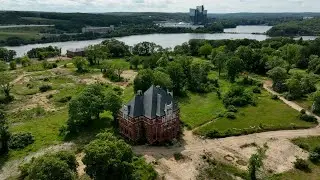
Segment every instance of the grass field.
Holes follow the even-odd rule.
[[[310,167],[312,170],[312,172],[311,173],[307,173],[296,169],[282,174],[276,175],[270,178],[270,180],[305,180],[319,180],[320,178],[320,166],[315,165],[310,162],[309,163]],[[308,147],[311,150],[317,146],[320,146],[320,137],[310,137],[306,138],[302,138],[294,139],[293,141],[296,145],[300,145],[303,144]]]
[[[225,111],[225,109],[222,103],[218,98],[215,92],[212,93],[204,94],[188,93],[188,97],[179,99],[179,103],[181,115],[181,119],[186,125],[192,129],[212,120],[217,117],[219,113],[221,113]]]
[[[62,142],[62,137],[59,136],[59,128],[64,125],[68,117],[67,109],[65,109],[52,113],[47,113],[45,116],[36,118],[10,126],[10,130],[12,133],[21,132],[31,132],[35,139],[34,143],[21,150],[13,150],[9,151],[9,158],[12,159],[23,157],[30,152],[34,152],[44,147],[55,144],[58,144]],[[15,119],[11,119],[11,121],[15,121]]]
[[[226,117],[220,118],[198,129],[196,133],[204,135],[213,130],[217,130],[219,132],[224,133],[229,130],[235,129],[240,130],[252,127],[257,128],[262,126],[267,129],[287,129],[291,127],[308,128],[314,126],[314,124],[302,121],[298,117],[299,113],[280,101],[272,100],[270,95],[264,90],[261,95],[257,98],[257,106],[249,106],[239,109],[239,111],[236,115],[237,118],[234,120],[227,119]]]
[[[53,27],[24,27],[22,28],[8,28],[0,29],[0,40],[5,40],[10,37],[17,37],[28,40],[33,39],[39,39],[42,37],[41,32],[47,30],[48,30]]]

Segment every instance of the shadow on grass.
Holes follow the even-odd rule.
[[[7,154],[3,155],[1,155],[0,158],[0,170],[2,168],[4,164],[8,161],[9,157],[9,155]]]
[[[115,132],[114,123],[113,118],[107,117],[102,117],[102,118],[94,120],[92,124],[89,126],[87,126],[80,131],[79,133],[67,135],[63,140],[67,142],[70,141],[74,142],[77,145],[80,150],[87,144],[91,141],[95,139],[96,135],[102,132],[106,131]]]

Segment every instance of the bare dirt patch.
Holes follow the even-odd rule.
[[[85,167],[86,167],[82,161],[82,160],[85,155],[83,152],[81,153],[80,153],[76,155],[76,159],[78,163],[77,172],[79,177],[83,176],[84,174],[85,176]]]
[[[57,89],[52,91],[50,91],[42,93],[38,93],[34,95],[30,96],[29,96],[27,100],[21,104],[20,105],[18,108],[13,110],[14,111],[20,111],[29,110],[37,107],[41,107],[45,110],[51,112],[56,111],[56,109],[55,107],[50,101],[47,97],[50,95],[53,95],[58,93]]]

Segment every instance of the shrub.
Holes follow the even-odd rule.
[[[206,137],[213,139],[211,138],[217,138],[221,137],[221,136],[220,132],[216,130],[211,130],[213,131],[209,131],[206,135]]]
[[[10,66],[10,70],[15,70],[17,68],[16,63],[15,61],[11,61],[9,65]]]
[[[244,88],[237,86],[233,87],[232,87],[228,93],[224,96],[223,101],[224,105],[227,107],[230,105],[232,105],[240,107],[246,106],[246,105],[254,103],[252,94],[247,91],[246,92]]]
[[[306,110],[304,109],[303,109],[299,112],[303,115],[304,114],[306,114]]]
[[[261,89],[258,87],[254,87],[253,89],[253,93],[260,94],[261,94]]]
[[[236,119],[235,113],[231,112],[227,112],[226,115],[227,118],[230,119]]]
[[[53,63],[52,66],[53,68],[57,68],[58,67],[57,63]]]
[[[34,138],[32,134],[30,133],[16,133],[18,134],[13,134],[10,139],[9,143],[9,147],[12,149],[22,149],[27,146],[33,143],[34,142]]]
[[[70,152],[58,152],[60,153],[52,154],[47,154],[43,156],[37,158],[31,159],[33,160],[29,163],[21,165],[19,168],[21,172],[19,180],[20,179],[25,179],[54,180],[58,179],[63,180],[71,180],[76,179],[76,169],[77,165],[76,158],[74,154]]]
[[[302,149],[309,151],[310,150],[310,146],[309,145],[305,143],[300,142],[296,144],[298,145],[296,146],[298,146]]]
[[[272,94],[271,99],[276,100],[277,100],[279,99],[278,95],[273,95]]]
[[[43,85],[39,87],[40,92],[46,92],[50,90],[52,90],[52,86],[50,85]]]
[[[310,161],[314,163],[315,164],[319,164],[320,162],[320,146],[317,147],[311,152],[309,157]]]
[[[317,123],[317,118],[315,116],[304,114],[303,113],[300,117],[301,120],[308,122]]]
[[[227,112],[232,112],[236,113],[238,110],[235,106],[231,105],[229,106],[228,106],[227,110],[229,111]]]
[[[61,103],[66,103],[70,101],[72,98],[72,96],[66,96],[61,98],[57,101]]]
[[[177,161],[185,158],[184,157],[179,151],[178,153],[174,153],[174,159]]]
[[[306,162],[308,161],[298,158],[294,164],[294,166],[295,168],[305,172],[311,172],[311,170],[308,163]]]

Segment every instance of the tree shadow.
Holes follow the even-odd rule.
[[[64,139],[64,141],[70,141],[76,144],[80,150],[82,148],[96,138],[96,135],[102,132],[107,131],[113,132],[115,131],[114,126],[114,122],[112,117],[102,117],[102,118],[91,121],[93,123],[83,128],[79,133],[67,135]]]
[[[3,154],[5,155],[1,155],[0,158],[0,170],[8,160],[9,159],[9,155],[7,154]]]

